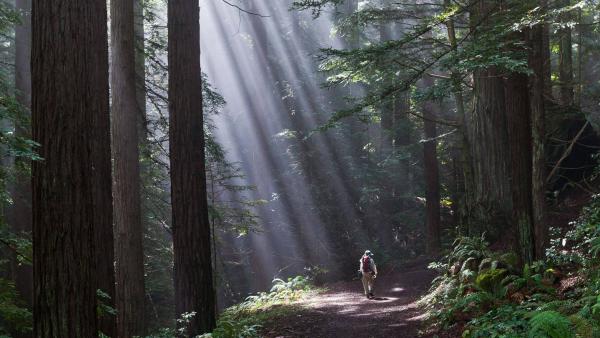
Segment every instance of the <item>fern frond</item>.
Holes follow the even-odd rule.
[[[571,323],[568,318],[555,311],[542,311],[535,314],[529,321],[530,326],[529,335],[530,338],[570,338],[574,337]]]

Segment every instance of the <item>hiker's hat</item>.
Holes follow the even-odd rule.
[[[373,254],[370,250],[366,250],[364,254],[368,256],[373,256]]]

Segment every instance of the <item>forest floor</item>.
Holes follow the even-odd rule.
[[[380,273],[376,281],[375,292],[376,299],[369,300],[363,294],[362,285],[359,280],[339,282],[326,285],[326,290],[299,302],[297,310],[288,315],[267,321],[263,326],[262,336],[269,338],[308,337],[343,337],[360,338],[383,337],[419,337],[425,315],[415,303],[428,289],[436,273],[426,268],[427,263],[423,262],[407,268],[403,271],[395,271],[387,273]]]

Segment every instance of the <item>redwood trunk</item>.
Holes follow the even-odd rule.
[[[398,178],[394,185],[394,197],[399,201],[401,209],[405,207],[407,196],[410,196],[412,188],[410,173],[410,161],[407,147],[410,146],[411,138],[411,131],[412,127],[408,115],[409,105],[408,98],[406,93],[399,93],[394,99],[393,126],[393,149],[394,155],[398,160]]]
[[[546,220],[546,197],[545,199],[546,188],[545,147],[545,109],[544,94],[547,87],[546,80],[546,68],[545,55],[547,52],[544,39],[545,31],[545,26],[541,24],[534,26],[531,30],[531,34],[529,62],[532,73],[529,78],[530,101],[532,136],[532,196],[533,218],[535,241],[535,255],[536,259],[543,259],[545,255],[545,249],[547,245],[548,231]],[[543,8],[546,9],[546,1],[541,1]]]
[[[459,174],[455,175],[457,183],[457,197],[458,207],[455,202],[452,206],[458,210],[458,217],[459,233],[463,234],[468,232],[472,227],[474,222],[472,209],[474,205],[472,196],[474,191],[473,186],[474,182],[472,166],[472,160],[469,137],[467,119],[465,111],[465,101],[463,95],[461,74],[454,69],[451,74],[452,82],[452,89],[455,102],[460,134],[458,140],[460,156],[459,160],[460,164],[460,171],[456,170]],[[446,24],[448,35],[448,40],[452,49],[456,54],[458,47],[455,25],[453,19],[449,18]],[[444,0],[444,5],[448,10],[452,5],[451,0]]]
[[[111,33],[112,61],[111,81],[112,95],[112,134],[114,173],[113,189],[114,209],[116,287],[117,333],[119,337],[144,336],[144,306],[145,298],[144,279],[143,230],[141,220],[140,174],[138,139],[138,126],[140,109],[137,94],[136,65],[136,39],[134,29],[134,0],[112,0],[111,5]]]
[[[474,74],[475,94],[475,108],[469,122],[469,135],[473,166],[473,205],[471,209],[474,219],[470,231],[471,235],[477,235],[486,232],[492,241],[497,240],[501,229],[512,220],[512,201],[509,179],[510,175],[508,163],[509,156],[508,139],[506,120],[503,82],[499,71],[492,67],[486,70],[478,71]]]
[[[437,127],[435,122],[436,116],[436,104],[433,102],[426,102],[423,107],[424,121],[424,132],[425,140],[423,148],[424,154],[424,171],[426,187],[426,205],[427,253],[431,255],[437,255],[441,249],[440,230],[440,200],[439,169],[437,155]],[[426,82],[428,86],[433,85],[433,81],[429,79]]]
[[[168,4],[168,50],[169,72],[169,121],[171,177],[172,218],[172,228],[174,251],[174,273],[176,313],[178,317],[185,313],[196,312],[186,329],[186,336],[193,336],[211,331],[215,325],[215,297],[213,286],[211,255],[210,226],[208,216],[203,126],[199,33],[199,7],[198,0],[170,0]]]
[[[381,120],[380,125],[381,129],[380,146],[381,157],[384,159],[391,155],[393,147],[393,140],[392,136],[393,132],[393,116],[395,101],[393,97],[391,98],[384,98],[384,101],[381,108]],[[388,24],[382,22],[379,27],[380,37],[380,41],[383,42],[391,40],[392,38],[391,30]],[[393,84],[388,78],[384,83],[387,85]]]
[[[533,33],[533,36],[541,35],[541,47],[541,51],[539,51],[540,55],[537,56],[540,61],[542,69],[541,72],[542,76],[541,78],[543,82],[544,87],[543,98],[549,100],[553,98],[552,89],[552,82],[551,78],[552,72],[552,67],[550,45],[550,23],[546,21],[546,22],[541,23],[541,33]],[[539,3],[545,13],[548,9],[548,0],[540,0]],[[534,30],[531,32],[535,32],[535,28]]]
[[[32,15],[32,119],[33,139],[41,145],[37,151],[44,160],[34,162],[32,166],[34,274],[35,291],[34,308],[34,334],[38,337],[96,337],[100,329],[106,334],[114,336],[114,319],[105,317],[101,328],[97,315],[97,290],[102,289],[110,295],[114,295],[110,139],[106,2],[99,0],[34,0]]]
[[[559,75],[560,97],[560,103],[565,106],[570,106],[574,104],[574,93],[573,72],[572,49],[572,31],[569,26],[565,26],[558,31],[559,43]],[[571,19],[571,14],[568,12],[562,14],[560,18],[562,23],[566,25]],[[570,0],[563,0],[561,4],[564,7],[570,6]]]
[[[503,81],[501,71],[491,65],[488,69],[475,71],[474,76],[474,107],[473,112],[467,121],[472,158],[473,178],[471,208],[471,212],[473,219],[469,231],[472,235],[478,235],[485,232],[492,242],[498,240],[503,227],[510,223],[512,218],[512,200],[510,184],[508,133],[507,131]],[[488,29],[493,23],[493,18],[490,18],[489,12],[499,10],[497,1],[480,1],[475,7],[472,16],[472,23],[476,29]],[[476,30],[475,35],[480,35]]]
[[[513,221],[516,238],[515,249],[518,254],[522,263],[531,264],[534,259],[534,233],[533,229],[532,190],[532,155],[531,128],[529,107],[529,95],[527,85],[527,78],[526,74],[512,73],[505,79],[505,102],[507,118],[507,126],[509,131],[511,188],[513,209]]]

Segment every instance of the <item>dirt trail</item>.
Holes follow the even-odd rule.
[[[424,317],[415,303],[428,288],[435,274],[428,270],[423,266],[409,268],[403,272],[396,272],[386,275],[382,274],[377,279],[375,292],[376,300],[368,300],[362,293],[361,281],[343,282],[327,285],[328,291],[315,297],[305,300],[299,304],[304,308],[292,317],[281,318],[265,325],[263,333],[264,337],[272,338],[279,337],[341,337],[360,338],[383,337],[417,337]]]

